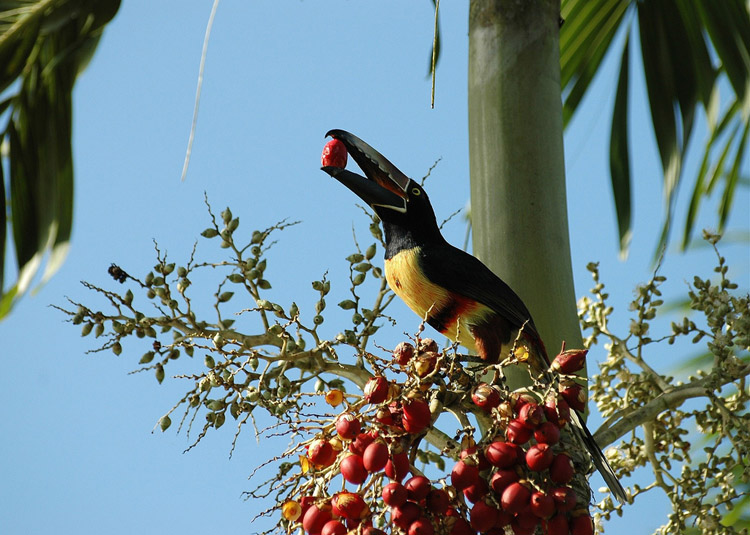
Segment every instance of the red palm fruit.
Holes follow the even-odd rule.
[[[497,520],[498,510],[492,506],[483,501],[479,501],[471,507],[470,516],[470,524],[473,529],[480,532],[486,532],[494,526]]]
[[[306,512],[315,502],[316,498],[312,496],[304,496],[300,498],[299,503],[301,508],[301,512],[299,518],[303,518]]]
[[[519,526],[525,529],[534,529],[538,526],[540,522],[540,518],[534,515],[529,509],[520,513],[514,517],[514,518]]]
[[[411,524],[421,516],[421,508],[416,503],[407,501],[401,505],[391,508],[391,517],[394,524],[404,530],[407,530]]]
[[[461,490],[474,484],[479,480],[479,471],[477,466],[468,460],[463,461],[458,461],[452,470],[451,475],[451,483],[457,490]]]
[[[551,393],[546,400],[543,408],[547,421],[551,422],[561,428],[570,420],[570,409],[568,403],[558,394]]]
[[[552,445],[558,443],[560,438],[560,430],[558,426],[551,422],[547,421],[540,424],[534,432],[534,438],[539,443],[544,443]]]
[[[472,503],[476,503],[487,495],[489,488],[487,483],[483,478],[479,478],[477,482],[470,486],[462,490],[466,499]]]
[[[584,349],[575,349],[571,350],[563,351],[556,356],[551,365],[551,370],[563,374],[574,374],[582,369],[585,364],[585,360],[588,350]]]
[[[382,491],[382,497],[385,504],[391,507],[395,507],[401,505],[407,501],[408,495],[408,491],[404,486],[397,482],[392,482],[385,486]]]
[[[437,363],[438,354],[434,352],[426,352],[411,360],[412,369],[417,376],[421,378],[425,377],[434,371]]]
[[[332,510],[333,514],[348,519],[359,519],[366,508],[366,503],[360,494],[343,491],[335,494],[331,500]]]
[[[316,467],[327,467],[333,464],[336,457],[336,453],[329,441],[325,439],[316,439],[310,443],[307,453],[308,453],[308,458]]]
[[[386,475],[391,479],[397,481],[402,481],[405,476],[409,473],[410,469],[408,456],[406,452],[393,453],[387,462],[384,469]]]
[[[325,524],[332,519],[332,514],[329,506],[327,505],[313,505],[309,507],[304,516],[302,521],[303,529],[310,534],[317,534],[321,532]]]
[[[555,455],[549,470],[550,478],[554,483],[564,484],[569,482],[573,477],[575,473],[575,469],[571,459],[566,453],[560,453]]]
[[[344,143],[337,139],[333,139],[324,146],[321,158],[321,163],[323,167],[330,166],[330,167],[345,168],[346,166],[348,155]]]
[[[375,418],[378,422],[386,426],[390,426],[394,425],[394,412],[388,407],[380,407],[377,411]]]
[[[547,469],[551,465],[554,458],[554,454],[551,447],[547,444],[542,443],[540,444],[535,444],[529,448],[526,454],[526,463],[530,470],[538,472]]]
[[[348,413],[343,413],[337,418],[336,427],[337,432],[341,438],[348,440],[354,439],[360,431],[361,425],[360,421],[354,414]]]
[[[506,429],[506,436],[507,440],[513,443],[521,445],[526,443],[531,438],[532,430],[524,425],[523,423],[517,420],[510,420]]]
[[[508,442],[496,441],[489,444],[486,448],[484,453],[487,460],[490,464],[499,468],[504,468],[509,467],[517,463],[519,455],[519,447],[516,445]]]
[[[588,513],[586,513],[576,516],[572,516],[569,523],[570,535],[593,535],[594,531],[594,527],[593,520]]]
[[[472,529],[471,525],[463,518],[456,516],[449,516],[446,521],[446,525],[449,529],[448,533],[451,535],[476,535],[476,531]]]
[[[566,512],[572,510],[575,506],[577,502],[577,497],[573,489],[569,487],[557,487],[548,491],[549,495],[554,499],[557,512]]]
[[[389,388],[389,382],[384,376],[375,376],[370,378],[366,384],[364,390],[364,397],[369,403],[374,404],[382,403],[387,399]]]
[[[526,427],[533,430],[543,421],[544,415],[543,411],[536,402],[530,402],[523,405],[520,410],[517,420],[523,424]]]
[[[408,535],[434,535],[435,531],[433,526],[429,519],[425,517],[420,517],[411,524],[408,529]]]
[[[518,474],[515,470],[507,469],[500,469],[491,476],[490,485],[493,491],[499,495],[501,495],[504,489],[512,483],[516,482],[520,479]]]
[[[429,338],[425,338],[423,339],[419,339],[417,346],[418,353],[433,352],[438,352],[438,346],[437,342],[433,339]]]
[[[514,515],[505,511],[500,508],[498,515],[495,525],[495,529],[499,530],[498,535],[504,535],[505,533],[504,527],[510,525],[514,517]]]
[[[393,352],[393,357],[396,363],[402,366],[406,366],[414,355],[415,349],[413,345],[407,342],[400,342],[396,347]]]
[[[364,466],[362,456],[354,454],[349,454],[340,462],[340,470],[343,477],[347,482],[357,485],[361,484],[367,479],[368,473]]]
[[[561,382],[559,389],[560,394],[570,407],[580,412],[584,411],[586,407],[587,393],[583,386],[571,380],[572,381],[567,381]]]
[[[486,412],[487,412],[500,405],[501,399],[498,391],[490,385],[486,383],[482,383],[474,389],[472,396],[472,400],[474,404],[481,408]]]
[[[535,515],[536,517],[546,519],[551,517],[555,512],[555,503],[553,498],[547,494],[536,490],[531,496],[530,501],[529,511]]]
[[[446,513],[450,504],[450,498],[448,494],[445,490],[432,488],[426,496],[426,506],[429,511],[436,515],[442,515]]]
[[[402,421],[404,430],[411,434],[415,434],[419,433],[429,426],[431,422],[431,415],[428,403],[421,399],[416,398],[403,402],[403,417]]]
[[[368,433],[359,433],[354,440],[350,443],[349,447],[349,451],[363,456],[366,449],[375,439],[375,433],[370,432]]]
[[[408,492],[408,499],[415,502],[418,502],[425,498],[430,491],[432,487],[430,480],[426,476],[416,475],[407,480],[404,485]]]
[[[515,482],[506,487],[501,496],[501,505],[504,510],[509,513],[514,514],[521,512],[529,505],[531,493],[527,487],[520,482]]]
[[[366,526],[362,531],[362,535],[385,535],[385,532],[379,529],[372,526]]]
[[[378,472],[384,468],[389,458],[388,446],[381,440],[375,440],[368,445],[364,450],[363,456],[363,463],[366,470],[371,473]]]
[[[515,392],[510,395],[510,404],[512,409],[517,415],[523,405],[527,403],[532,402],[536,403],[537,400],[531,395],[527,393],[519,393]]]
[[[511,523],[512,532],[516,535],[533,535],[540,520],[530,513],[520,513],[514,517]]]
[[[543,528],[543,532],[547,535],[569,535],[570,531],[567,516],[562,513],[553,516],[549,519],[542,522]]]
[[[483,471],[487,469],[491,466],[486,457],[483,451],[475,445],[467,448],[461,451],[460,455],[460,459],[462,460],[469,456],[473,456],[477,462],[477,466],[479,471]]]
[[[329,520],[323,527],[321,531],[320,535],[346,535],[348,531],[344,524],[337,520]]]

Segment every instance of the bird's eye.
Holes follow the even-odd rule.
[[[412,194],[416,196],[419,196],[421,193],[419,189],[417,188],[413,188],[411,191]]]

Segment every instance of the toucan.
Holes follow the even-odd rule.
[[[544,376],[549,366],[548,356],[530,313],[518,295],[476,257],[448,243],[441,234],[433,208],[423,187],[408,177],[380,153],[356,136],[344,130],[334,129],[325,134],[342,143],[366,176],[362,176],[339,167],[325,166],[321,169],[343,184],[371,207],[381,220],[385,234],[385,275],[390,288],[421,318],[452,341],[457,341],[488,363],[503,362],[512,350],[515,361],[525,362],[536,376]],[[626,502],[625,493],[616,476],[578,413],[571,409],[571,423],[614,496],[621,502]]]

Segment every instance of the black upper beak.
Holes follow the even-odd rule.
[[[323,167],[322,169],[347,187],[372,207],[384,207],[402,212],[406,212],[406,191],[410,179],[387,159],[367,143],[350,133],[342,130],[335,129],[328,132],[325,137],[330,136],[342,142],[350,156],[355,160],[367,177],[362,176],[337,167]]]

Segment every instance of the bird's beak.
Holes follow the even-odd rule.
[[[354,135],[343,130],[334,129],[325,134],[344,143],[349,155],[354,159],[366,176],[364,177],[341,168],[327,166],[321,169],[343,184],[373,208],[378,207],[385,207],[402,213],[406,211],[406,192],[410,179],[387,159],[372,147]]]

